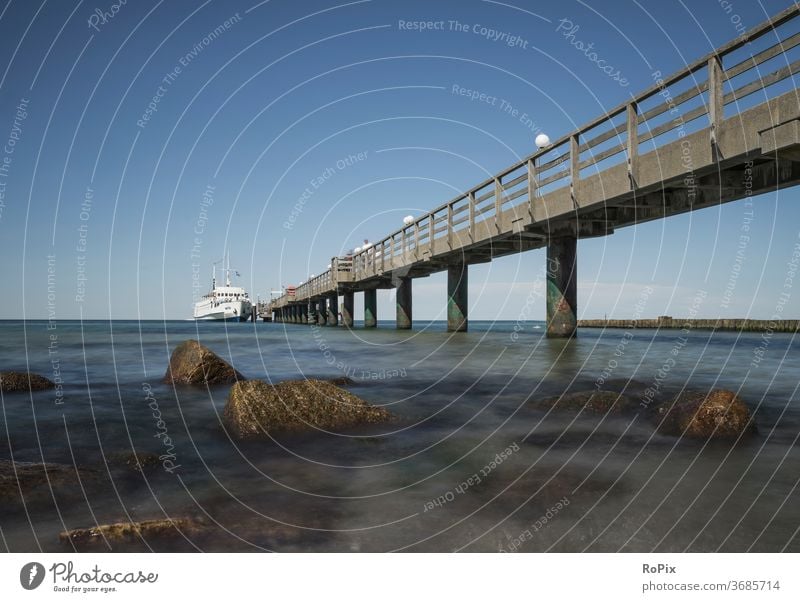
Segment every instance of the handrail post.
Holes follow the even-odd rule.
[[[447,234],[448,246],[451,251],[453,247],[453,204],[449,203],[447,207]]]
[[[720,57],[717,54],[709,59],[708,66],[709,113],[710,131],[711,144],[715,147],[717,143],[716,134],[717,127],[723,118],[724,108],[723,82],[724,74]]]
[[[529,215],[532,221],[533,220],[534,214],[534,200],[538,193],[538,184],[536,175],[535,158],[531,158],[527,160],[528,182],[528,195],[529,199],[528,208]]]
[[[627,154],[628,172],[631,188],[635,190],[638,180],[638,105],[634,102],[627,104],[626,115],[627,141]]]
[[[577,194],[577,185],[579,178],[579,134],[575,133],[570,138],[570,192],[573,204],[577,209],[578,205],[576,196]]]
[[[414,224],[414,257],[417,261],[419,258],[419,238],[420,232],[419,223],[417,220]]]
[[[429,213],[429,253],[431,258],[434,253],[434,244],[435,228],[435,224],[434,213]]]
[[[495,202],[494,221],[497,232],[499,233],[501,229],[500,216],[502,209],[502,201],[503,191],[501,178],[495,176],[494,180],[495,188]]]
[[[469,230],[470,238],[471,242],[475,242],[475,195],[473,190],[468,193],[468,203],[469,225]]]

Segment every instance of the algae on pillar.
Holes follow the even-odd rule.
[[[577,238],[572,236],[553,238],[549,241],[547,248],[547,325],[546,336],[552,338],[561,338],[575,336],[577,327],[577,277],[576,272],[577,260]]]
[[[327,313],[326,300],[324,296],[318,300],[317,315],[317,323],[321,326],[325,326],[327,321]]]
[[[448,332],[468,331],[468,265],[462,262],[448,265],[448,270],[447,285],[448,289],[447,312],[447,320],[448,324],[447,328]]]
[[[377,326],[377,291],[374,289],[364,290],[364,324],[365,328],[373,328]]]
[[[351,290],[347,290],[343,292],[342,321],[344,326],[348,328],[353,328],[354,304],[354,292]]]
[[[396,291],[396,329],[408,329],[412,328],[412,279],[409,277],[403,277],[399,279]]]
[[[308,324],[313,325],[317,323],[316,305],[313,299],[309,299],[307,313],[308,311]]]
[[[338,293],[333,293],[328,300],[329,308],[327,318],[327,324],[330,326],[338,326]]]

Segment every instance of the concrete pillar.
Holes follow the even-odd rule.
[[[308,324],[312,325],[317,323],[316,307],[315,303],[313,299],[309,299],[308,304]]]
[[[329,311],[328,309],[327,324],[330,326],[338,326],[338,293],[333,293],[328,299]]]
[[[468,331],[468,265],[461,263],[448,265],[448,280],[447,284],[448,290],[447,312],[448,332]]]
[[[299,307],[299,323],[306,325],[308,324],[308,319],[307,312],[308,308],[306,304],[301,304]]]
[[[297,323],[297,306],[293,305],[291,306],[290,307],[290,320],[289,320],[292,324]]]
[[[354,307],[354,291],[345,291],[343,294],[342,321],[344,326],[351,329],[353,325]]]
[[[364,290],[364,324],[365,328],[373,328],[377,326],[377,291],[374,289]]]
[[[326,299],[323,297],[318,300],[317,315],[317,321],[318,325],[322,326],[326,326],[327,316]]]
[[[558,237],[550,240],[547,249],[547,337],[570,337],[576,334],[577,322],[576,315],[577,311],[576,266],[577,239],[573,237]]]
[[[412,279],[409,277],[401,277],[396,290],[396,329],[410,329],[412,326]]]

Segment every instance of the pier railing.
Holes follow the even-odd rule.
[[[356,283],[378,277],[387,272],[485,242],[504,233],[519,231],[534,220],[535,213],[567,194],[576,208],[585,200],[588,178],[613,168],[626,171],[631,189],[635,189],[638,181],[637,164],[643,152],[652,152],[701,127],[709,127],[711,147],[716,144],[716,128],[727,109],[729,118],[744,110],[742,103],[754,94],[762,93],[762,101],[776,96],[772,87],[798,73],[800,60],[789,61],[789,51],[800,45],[800,32],[790,30],[789,23],[796,30],[800,8],[794,5],[668,77],[653,72],[654,84],[644,91],[479,184],[355,254],[346,281]],[[330,269],[297,288],[297,300],[334,292],[341,281]],[[775,43],[737,58],[736,52],[770,36],[774,35]],[[698,120],[706,117],[708,121],[698,126]]]

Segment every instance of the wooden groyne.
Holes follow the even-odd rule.
[[[656,329],[654,328],[701,330],[720,330],[754,332],[796,332],[800,330],[800,320],[765,320],[743,319],[688,319],[674,318],[670,316],[661,316],[654,319],[639,319],[631,320],[609,319],[578,320],[578,328],[621,328]]]

